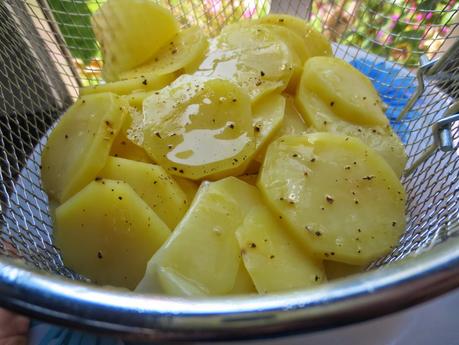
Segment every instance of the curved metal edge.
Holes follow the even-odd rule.
[[[109,289],[69,280],[47,274],[39,273],[6,259],[0,259],[0,304],[19,312],[59,324],[131,338],[158,341],[192,341],[252,339],[318,331],[368,320],[401,310],[443,294],[459,286],[459,238],[451,238],[447,243],[443,243],[423,254],[377,270],[339,281],[326,284],[319,288],[270,296],[223,297],[198,300],[142,295],[117,289]]]

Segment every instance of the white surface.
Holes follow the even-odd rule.
[[[340,328],[335,330],[315,333],[311,335],[299,336],[278,339],[246,342],[251,345],[327,345],[454,345],[459,344],[459,289],[446,295],[403,312],[368,322]],[[227,345],[235,343],[218,343],[222,345]]]

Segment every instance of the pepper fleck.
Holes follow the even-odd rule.
[[[101,259],[103,258],[103,255],[101,251],[98,251],[97,256],[100,260]]]
[[[148,83],[146,79],[144,79],[142,83],[143,85],[147,85]]]
[[[329,204],[333,204],[334,200],[333,197],[329,196],[331,195],[326,195],[325,200],[326,198],[326,200]]]
[[[249,247],[252,248],[256,248],[256,244],[252,242],[252,243],[249,244]]]

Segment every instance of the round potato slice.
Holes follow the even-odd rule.
[[[405,193],[402,185],[388,164],[370,148],[357,139],[328,133],[317,133],[300,136],[283,136],[269,146],[259,177],[258,185],[267,202],[302,244],[313,251],[318,256],[325,259],[357,265],[365,265],[387,253],[396,245],[404,229],[405,223],[404,207],[405,203]]]
[[[252,101],[256,101],[262,96],[273,91],[286,89],[293,72],[293,57],[287,45],[277,36],[267,28],[261,25],[234,24],[226,26],[218,36],[211,40],[209,50],[207,55],[195,74],[199,76],[227,79],[235,82],[247,91]]]
[[[336,114],[345,120],[352,123],[362,125],[387,125],[389,122],[382,109],[382,103],[376,90],[368,78],[348,63],[340,59],[332,57],[315,57],[310,59],[305,63],[298,93],[299,98],[303,91],[311,91],[332,108]]]
[[[186,73],[193,73],[204,58],[206,50],[208,46],[208,42],[207,38],[201,29],[197,26],[193,26],[178,33],[169,43],[162,47],[154,57],[144,64],[126,72],[120,74],[120,79],[128,79],[140,76],[150,72],[154,72],[158,75],[167,75],[180,70]]]
[[[255,149],[254,131],[252,125],[250,102],[247,94],[240,88],[229,81],[217,79],[205,80],[185,76],[172,85],[161,90],[144,100],[143,105],[143,120],[140,125],[141,133],[134,140],[141,140],[144,148],[151,157],[171,174],[195,180],[205,178],[222,177],[241,173],[249,159],[254,153]]]
[[[308,90],[301,88],[296,97],[296,101],[305,121],[314,128],[315,131],[328,132],[351,136],[358,138],[373,149],[385,159],[390,165],[398,176],[401,176],[405,167],[407,161],[407,157],[403,143],[392,129],[389,124],[381,126],[368,126],[358,125],[344,120],[330,104],[326,104],[320,97]]]
[[[302,19],[300,18],[285,14],[271,14],[259,19],[259,23],[266,23],[285,27],[291,30],[303,38],[308,57],[319,56],[331,56],[333,55],[331,46],[326,37],[313,28]]]
[[[97,40],[101,44],[104,60],[104,67],[107,71],[104,75],[111,81],[116,78],[119,73],[133,68],[147,61],[175,36],[178,31],[178,23],[168,10],[150,0],[109,0],[102,5],[92,18],[92,24]]]

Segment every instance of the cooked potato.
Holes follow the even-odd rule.
[[[315,94],[326,104],[330,106],[337,115],[348,122],[359,125],[378,126],[383,126],[388,124],[389,122],[383,111],[382,103],[376,90],[368,78],[348,63],[340,59],[332,57],[315,57],[310,59],[305,63],[299,89],[297,94],[297,98],[301,99],[303,91],[309,91]]]
[[[160,49],[153,58],[140,66],[128,71],[121,73],[120,77],[126,79],[143,75],[146,73],[153,72],[159,75],[167,75],[178,71],[182,71],[189,74],[195,71],[204,58],[208,45],[208,41],[202,30],[197,26],[193,26],[180,32],[167,44]]]
[[[253,208],[244,219],[243,224],[237,229],[236,234],[241,251],[244,264],[256,287],[257,291],[261,294],[299,289],[323,283],[327,279],[321,261],[296,244],[294,239],[287,233],[265,206],[259,206]]]
[[[177,176],[173,176],[174,179],[180,187],[187,197],[188,202],[190,205],[194,198],[199,188],[199,184],[197,182],[189,180],[185,178],[181,178]]]
[[[294,99],[288,95],[284,95],[285,100],[286,99],[283,118],[279,128],[263,147],[259,149],[254,159],[258,162],[263,162],[266,152],[269,143],[280,137],[284,135],[300,135],[309,132],[310,130],[306,125],[301,115],[297,110],[294,104]]]
[[[343,119],[333,107],[321,100],[319,96],[305,89],[301,89],[296,98],[304,118],[307,123],[311,125],[316,131],[336,133],[356,137],[360,139],[378,153],[387,161],[398,176],[401,176],[407,161],[407,156],[403,145],[399,138],[393,131],[389,124],[368,126],[354,124]]]
[[[55,230],[54,237],[56,245],[60,248],[66,266],[87,277],[97,284],[118,286],[133,289],[143,276],[148,261],[169,235],[170,231],[157,215],[150,208],[134,191],[128,184],[119,181],[105,180],[98,180],[91,183],[55,210]]]
[[[258,175],[256,174],[245,174],[237,177],[239,179],[251,185],[252,185],[256,186],[257,178],[258,180]]]
[[[107,71],[105,75],[107,81],[115,81],[120,73],[141,65],[151,58],[178,33],[178,24],[171,12],[150,0],[108,0],[93,14],[92,24],[95,35],[102,48],[104,67]]]
[[[254,102],[263,96],[274,91],[282,91],[287,87],[293,72],[293,64],[292,55],[287,45],[266,27],[259,25],[250,26],[234,24],[226,26],[218,36],[211,40],[209,50],[204,60],[194,75],[216,78],[223,78],[235,82],[249,93],[250,99]]]
[[[133,92],[159,90],[172,82],[177,76],[177,75],[173,73],[158,75],[154,72],[150,72],[134,78],[90,86],[85,87],[80,89],[80,96],[91,94],[110,92],[120,95],[127,95],[133,93]]]
[[[269,205],[304,246],[314,251],[317,256],[324,259],[356,265],[365,265],[389,252],[397,243],[404,229],[405,221],[404,209],[405,201],[405,192],[398,178],[384,159],[358,139],[326,133],[317,133],[300,136],[285,136],[278,139],[269,146],[259,177],[258,185]]]
[[[136,144],[128,138],[128,132],[130,127],[132,123],[132,109],[127,112],[123,125],[120,131],[113,142],[110,152],[111,156],[124,158],[126,159],[148,163],[153,163],[152,159],[150,158],[142,147]]]
[[[333,55],[331,46],[327,38],[313,28],[302,19],[300,18],[285,14],[271,14],[258,20],[262,23],[266,23],[285,27],[291,30],[303,38],[308,58],[316,56],[331,56]]]
[[[258,190],[232,176],[216,182],[206,182],[202,184],[190,208],[169,239],[155,255],[152,259],[145,276],[139,285],[136,291],[145,292],[154,291],[157,279],[165,293],[177,295],[220,295],[228,293],[233,289],[239,269],[240,261],[240,250],[235,235],[235,231],[251,208],[261,202]]]
[[[181,189],[175,180],[166,173],[162,167],[156,165],[124,159],[123,158],[109,157],[108,161],[98,175],[103,178],[123,181],[129,184],[134,190],[150,207],[162,220],[170,229],[174,229],[182,218],[189,206],[189,202],[186,195]]]
[[[145,99],[143,105],[143,122],[142,127],[143,141],[142,146],[151,157],[171,174],[195,180],[206,178],[218,178],[230,175],[242,173],[249,158],[253,155],[255,148],[254,131],[252,126],[250,100],[244,91],[229,81],[217,79],[203,81],[199,79],[186,77]]]
[[[83,96],[67,110],[51,133],[42,154],[41,173],[43,188],[49,196],[61,203],[80,190],[87,184],[95,178],[97,174],[104,166],[109,154],[111,146],[121,127],[125,117],[126,105],[119,96],[109,93]]]
[[[252,108],[252,118],[256,148],[256,152],[263,150],[270,140],[281,127],[285,112],[285,108],[286,102],[285,97],[277,94],[272,94],[258,101]]]
[[[253,282],[242,261],[241,259],[238,272],[236,276],[235,283],[232,289],[229,293],[231,295],[251,294],[255,294],[258,292],[257,291]]]
[[[344,263],[331,261],[324,261],[324,266],[326,274],[328,280],[334,280],[348,277],[349,276],[363,272],[365,267],[361,266],[349,265]]]

